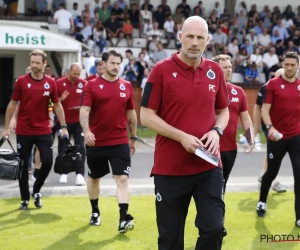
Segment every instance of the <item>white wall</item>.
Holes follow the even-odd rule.
[[[300,3],[298,1],[290,0],[285,1],[279,0],[272,0],[271,2],[267,0],[260,1],[254,0],[247,0],[246,3],[249,10],[251,6],[251,5],[255,3],[256,4],[259,11],[261,11],[265,5],[269,5],[270,9],[277,5],[283,10],[284,10],[287,5],[290,4],[293,8],[295,12],[297,7]],[[203,4],[203,5],[206,9],[206,10],[209,14],[213,8],[216,1],[220,2],[220,6],[223,10],[225,5],[225,0],[212,0],[214,1],[206,0],[202,0]],[[94,0],[67,0],[67,8],[72,10],[73,2],[77,2],[80,10],[83,10],[84,4],[85,4],[90,2]],[[171,8],[173,12],[171,13],[174,13],[176,6],[182,2],[182,0],[168,0],[168,3]],[[188,5],[189,4],[192,9],[197,5],[198,1],[199,0],[187,0]],[[155,10],[160,3],[161,5],[161,0],[151,0],[150,2],[155,8]],[[242,0],[237,0],[237,5],[238,7],[241,1]],[[140,0],[140,5],[144,4],[144,0]],[[115,0],[110,0],[112,4]],[[104,0],[100,0],[101,4]],[[130,0],[127,0],[128,3],[130,3]]]
[[[16,78],[20,76],[25,74],[25,71],[26,69],[29,65],[29,55],[30,51],[2,50],[0,52],[0,57],[3,56],[10,56],[14,57],[14,78]],[[48,57],[47,64],[49,64],[51,66],[53,75],[54,74],[57,75],[55,68],[54,69],[53,63],[50,57],[50,52],[44,51],[47,53]]]

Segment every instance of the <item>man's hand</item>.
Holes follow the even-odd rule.
[[[12,118],[9,124],[9,128],[11,131],[11,129],[15,130],[16,128],[16,126],[17,122],[15,118]]]
[[[130,154],[131,156],[134,155],[134,154],[136,150],[136,141],[134,140],[130,140],[129,142]]]
[[[273,126],[269,128],[268,133],[268,139],[272,140],[273,141],[278,141],[278,139],[273,136],[279,133]]]
[[[61,132],[61,138],[69,138],[69,136],[68,132],[66,128],[63,128]]]
[[[212,130],[205,134],[204,134],[202,138],[200,139],[201,141],[202,142],[206,140],[206,142],[204,146],[207,150],[213,154],[217,154],[218,153],[220,137],[216,130]]]
[[[95,144],[95,140],[96,142],[94,134],[90,131],[84,133],[85,144],[89,146],[94,146]]]
[[[60,98],[60,102],[64,101],[67,97],[68,97],[69,93],[66,89],[62,94]]]
[[[204,146],[202,142],[196,137],[189,134],[185,134],[184,138],[180,141],[182,145],[185,149],[187,151],[190,153],[195,153],[196,149],[200,147],[201,145],[202,147]]]
[[[9,139],[10,133],[10,129],[4,129],[3,134],[2,132],[2,137],[7,137],[7,139]]]
[[[255,145],[255,144],[254,142],[252,146],[249,145],[249,149],[244,151],[247,155],[248,154],[251,153]]]

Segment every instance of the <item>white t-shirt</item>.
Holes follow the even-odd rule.
[[[174,32],[174,21],[172,20],[170,21],[166,21],[164,24],[164,30],[165,28],[167,32],[172,32],[170,33]]]
[[[58,20],[57,21],[58,29],[70,29],[71,27],[70,19],[72,19],[73,18],[71,13],[68,11],[64,9],[59,9],[61,10],[56,11],[54,15],[54,19]]]
[[[256,64],[257,65],[261,63],[262,61],[262,56],[261,55],[251,54],[250,59],[251,62],[255,62]]]
[[[270,44],[271,40],[270,36],[268,33],[267,35],[259,34],[258,38],[258,42],[262,45],[266,47],[267,46]]]
[[[272,56],[267,52],[268,53],[264,53],[263,58],[263,63],[267,64],[270,69],[271,67],[279,62],[278,57],[276,54],[273,54]]]
[[[70,10],[71,15],[72,14],[74,20],[77,16],[81,16],[81,14],[82,14],[80,10],[76,9],[78,10],[71,9],[73,10]]]
[[[282,26],[286,27],[287,28],[288,28],[293,25],[294,25],[293,20],[291,19],[285,20],[287,19],[283,19],[281,20],[282,22]]]
[[[87,26],[82,29],[80,33],[82,34],[85,40],[87,40],[88,37],[93,35],[92,27],[89,25]]]
[[[89,4],[90,14],[90,18],[95,18],[95,16],[94,12],[96,8],[101,8],[100,1],[98,2],[100,3],[96,3],[95,0],[92,0]]]
[[[231,43],[229,43],[228,46],[228,51],[234,56],[239,52],[239,48],[238,45],[235,45]]]
[[[142,80],[141,84],[141,88],[144,90],[146,83],[148,79],[148,77],[144,77]]]

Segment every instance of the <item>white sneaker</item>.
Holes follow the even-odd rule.
[[[83,176],[81,174],[77,174],[76,179],[76,185],[79,186],[85,185],[85,181]]]
[[[60,177],[59,183],[64,184],[66,184],[67,183],[67,179],[68,175],[64,174],[63,173]]]

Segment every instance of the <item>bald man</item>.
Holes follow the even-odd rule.
[[[79,122],[79,108],[84,86],[85,86],[86,82],[84,79],[79,78],[82,69],[80,64],[76,62],[72,64],[66,77],[64,77],[56,81],[57,85],[58,92],[59,98],[64,110],[66,122],[68,126],[67,128],[70,136],[74,138],[74,145],[80,145],[80,152],[83,158],[81,162],[76,162],[76,185],[85,185],[84,174],[85,153],[84,144],[84,137],[83,132],[81,126]],[[68,173],[62,173],[59,182],[64,184],[68,183],[67,182]],[[63,139],[59,138],[58,150],[59,152],[62,150],[64,143]]]
[[[223,171],[220,159],[219,142],[228,123],[229,118],[228,105],[229,101],[223,71],[219,65],[211,60],[205,59],[202,55],[208,41],[208,28],[205,20],[197,16],[193,16],[186,19],[183,24],[182,31],[179,35],[182,46],[181,51],[159,62],[153,67],[146,84],[141,103],[141,120],[142,124],[157,133],[154,163],[151,174],[154,178],[156,201],[157,224],[159,233],[158,250],[184,250],[184,234],[185,222],[191,198],[195,201],[197,212],[195,224],[199,231],[199,237],[196,244],[196,250],[218,250],[222,248],[224,215],[225,209],[222,193],[223,185]],[[208,161],[201,158],[202,154],[207,156]]]
[[[260,125],[262,129],[266,138],[268,137],[268,131],[265,124],[264,123],[261,118],[261,110],[263,102],[265,98],[266,90],[266,85],[268,84],[264,84],[260,89],[253,109],[253,116],[254,134],[256,135],[260,133]],[[276,177],[273,182],[272,188],[275,192],[279,193],[283,193],[286,192],[286,188],[282,186],[282,185]],[[258,179],[259,183],[261,183],[262,179],[262,177],[266,171],[268,166],[267,165],[267,155],[264,160],[264,164],[259,178]],[[275,73],[274,77],[278,77],[282,75],[284,72],[284,68],[279,68]]]

